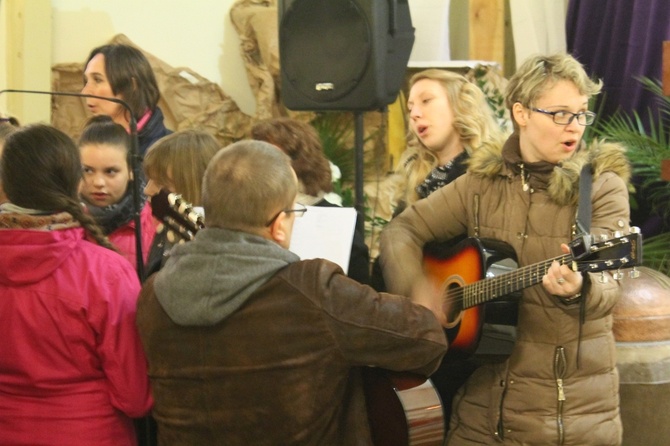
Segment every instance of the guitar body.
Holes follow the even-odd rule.
[[[428,244],[424,250],[423,266],[427,276],[437,284],[448,298],[464,286],[492,277],[516,268],[515,251],[506,243],[495,240],[470,237],[455,243],[453,241]],[[448,357],[470,357],[478,347],[484,322],[492,322],[496,319],[511,320],[513,325],[518,297],[513,296],[505,301],[496,301],[464,309],[458,300],[448,318],[450,326],[444,329],[449,343]]]
[[[415,374],[391,372],[373,368],[363,368],[363,374],[364,386],[368,411],[368,415],[373,443],[378,446],[405,446],[412,445],[439,446],[443,445],[445,434],[444,417],[440,397],[430,380]]]

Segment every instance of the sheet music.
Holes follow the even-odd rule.
[[[355,209],[350,207],[333,207],[307,206],[308,211],[300,218],[295,219],[291,243],[289,249],[302,259],[323,258],[334,262],[341,266],[344,272],[348,272],[349,262],[357,214]]]

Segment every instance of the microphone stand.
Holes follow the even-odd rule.
[[[133,174],[133,178],[131,182],[133,199],[133,217],[135,225],[136,257],[137,270],[140,282],[144,282],[145,276],[142,243],[141,220],[140,216],[141,212],[141,198],[139,180],[141,177],[141,166],[142,158],[139,152],[138,145],[137,121],[129,105],[121,99],[73,92],[55,92],[31,90],[6,89],[0,90],[0,94],[7,93],[15,93],[38,94],[56,96],[65,96],[85,98],[91,98],[109,101],[123,106],[130,116],[129,128],[131,169]]]

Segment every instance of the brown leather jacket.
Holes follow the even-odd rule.
[[[187,326],[175,324],[157,298],[154,286],[155,276],[148,280],[141,293],[138,310],[138,326],[149,361],[149,372],[155,396],[154,416],[158,423],[159,444],[168,445],[361,445],[371,444],[361,377],[361,367],[372,366],[399,371],[413,371],[427,376],[437,367],[446,350],[446,341],[443,330],[431,312],[399,296],[381,294],[346,277],[338,266],[325,260],[311,260],[291,263],[258,288],[241,307],[220,322],[210,326]]]

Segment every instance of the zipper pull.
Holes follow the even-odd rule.
[[[525,164],[521,163],[519,164],[520,170],[520,175],[522,183],[522,191],[527,192],[530,188],[529,183],[528,185],[526,175],[524,169],[524,165]]]
[[[558,378],[556,379],[558,391],[558,401],[565,401],[566,399],[564,391],[563,382],[562,378]]]

